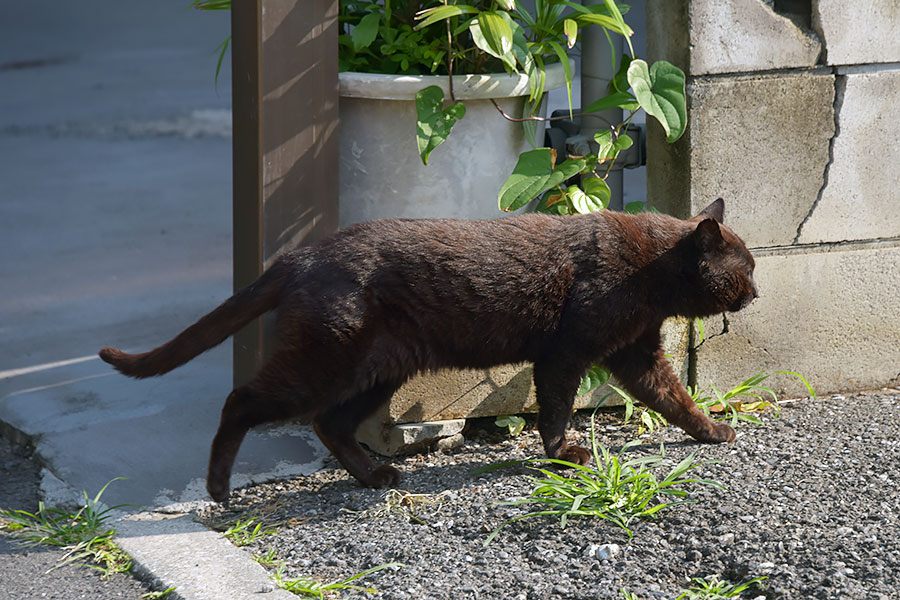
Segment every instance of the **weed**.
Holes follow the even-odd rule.
[[[697,388],[689,389],[691,395],[698,407],[708,415],[721,420],[730,420],[733,427],[737,424],[739,420],[760,424],[761,420],[752,413],[760,413],[771,407],[775,407],[775,416],[778,416],[777,394],[769,387],[761,384],[772,375],[760,372],[745,380],[723,394],[714,385],[702,391]],[[775,373],[793,375],[801,380],[812,398],[816,397],[814,389],[801,374],[790,371],[779,371]]]
[[[502,416],[498,416],[495,421],[495,425],[500,428],[507,427],[511,436],[518,436],[524,429],[526,422],[524,418],[516,415],[506,415]]]
[[[426,521],[417,514],[420,509],[426,507],[438,507],[448,500],[451,493],[446,490],[437,494],[416,494],[403,490],[391,489],[384,493],[382,502],[375,506],[360,512],[364,516],[372,518],[380,518],[392,514],[401,514],[420,524],[426,524]],[[358,512],[347,509],[341,509],[347,512]]]
[[[40,501],[36,513],[20,510],[0,510],[0,525],[21,539],[26,546],[47,545],[69,549],[54,569],[77,561],[88,560],[84,565],[100,570],[106,578],[113,573],[130,571],[131,560],[112,540],[115,530],[105,526],[111,512],[126,505],[118,505],[106,508],[99,500],[111,482],[125,478],[116,478],[106,483],[92,500],[83,490],[84,504],[74,514],[59,508],[48,508]]]
[[[166,589],[162,591],[155,591],[146,593],[140,596],[141,600],[163,600],[172,592],[177,588],[173,586]]]
[[[678,600],[718,600],[738,597],[744,591],[754,584],[759,587],[760,583],[764,581],[767,577],[756,577],[740,584],[732,584],[726,580],[720,580],[718,575],[713,575],[707,578],[694,578],[692,586],[685,590],[675,599]]]
[[[293,579],[287,579],[283,578],[284,563],[281,563],[273,577],[279,587],[293,593],[304,596],[324,598],[326,593],[344,589],[372,594],[377,592],[375,588],[359,586],[352,583],[364,577],[387,568],[404,567],[402,563],[393,562],[374,567],[340,581],[328,583],[320,583],[310,577],[301,577]]]
[[[271,548],[264,554],[256,554],[252,556],[252,559],[261,565],[265,567],[273,567],[278,566],[279,562],[276,557],[277,555],[275,548]]]
[[[253,529],[249,528],[257,519],[251,518],[245,521],[237,520],[235,524],[224,531],[223,535],[236,546],[241,547],[246,546],[260,539],[265,535],[275,534],[276,530],[272,529],[262,530],[263,524],[258,521]]]
[[[530,477],[535,487],[529,497],[505,503],[513,505],[539,504],[542,508],[513,518],[500,525],[485,541],[484,545],[489,544],[503,527],[514,521],[540,516],[558,516],[562,527],[566,526],[568,518],[572,516],[589,516],[603,518],[622,528],[631,537],[630,523],[637,518],[653,516],[662,509],[689,502],[683,498],[689,493],[681,487],[694,482],[723,489],[723,485],[715,481],[684,477],[687,472],[709,462],[696,462],[696,453],[692,453],[675,466],[660,480],[652,470],[670,463],[665,457],[665,448],[661,445],[659,455],[625,459],[624,453],[640,442],[634,441],[627,444],[616,454],[597,444],[593,416],[591,422],[591,438],[595,467],[579,465],[562,460],[546,459],[500,463],[497,467],[525,462],[530,463],[549,463],[566,467],[575,471],[573,476],[562,475],[547,468],[529,467],[541,473],[544,477]],[[658,501],[658,497],[675,497],[670,501]],[[479,471],[491,470],[490,466]]]
[[[635,594],[629,591],[625,588],[620,588],[620,592],[623,596],[624,600],[639,600],[638,596]]]

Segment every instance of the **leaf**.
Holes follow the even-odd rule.
[[[602,210],[606,207],[595,197],[591,197],[583,191],[576,185],[571,185],[566,188],[565,196],[570,204],[578,214],[588,214]]]
[[[644,203],[640,201],[633,201],[628,203],[624,206],[623,211],[628,214],[639,214],[644,212]]]
[[[504,427],[508,429],[510,435],[515,436],[519,435],[523,431],[526,421],[521,417],[517,415],[498,416],[495,421],[495,425],[502,428]]]
[[[444,96],[442,88],[435,86],[429,86],[416,93],[417,123],[417,140],[418,148],[423,164],[427,165],[428,158],[431,152],[447,138],[454,123],[465,116],[465,106],[459,101],[446,109],[442,108]]]
[[[606,209],[609,205],[611,194],[610,188],[604,179],[597,177],[584,177],[582,181],[582,187],[587,195],[592,198],[595,203],[600,205],[602,208],[597,210]]]
[[[583,110],[584,113],[590,113],[597,112],[614,108],[621,108],[627,110],[636,110],[640,105],[632,94],[625,92],[616,92],[596,101]]]
[[[613,132],[607,129],[596,132],[594,138],[599,146],[597,154],[599,161],[614,160],[621,151],[631,147],[633,141],[628,135],[623,134],[613,139]]]
[[[607,382],[610,377],[610,372],[602,366],[594,365],[589,368],[582,379],[581,383],[577,392],[577,395],[583,395],[593,390]]]
[[[685,75],[679,68],[665,61],[658,61],[648,68],[647,63],[639,59],[634,59],[628,69],[628,80],[641,107],[650,115],[658,120],[666,132],[667,141],[671,143],[680,138],[686,128],[687,120],[685,97]]]
[[[423,10],[416,14],[416,19],[421,20],[421,22],[415,26],[415,29],[421,29],[436,22],[465,14],[473,14],[480,11],[473,6],[467,5],[443,5]]]
[[[380,19],[380,14],[375,12],[364,15],[352,32],[351,37],[354,49],[357,52],[367,47],[374,41],[377,36]]]
[[[489,54],[501,59],[509,55],[513,47],[513,32],[508,22],[497,11],[486,11],[478,14],[477,18],[470,23],[469,28],[476,46]]]
[[[565,160],[562,164],[555,166],[556,152],[550,148],[538,148],[521,154],[513,171],[501,187],[497,197],[500,210],[510,212],[520,208],[547,190],[561,184],[571,177],[579,173],[584,168],[586,161],[582,158]]]
[[[565,19],[563,23],[564,28],[564,32],[567,38],[567,47],[570,48],[574,47],[574,46],[577,41],[577,37],[578,27],[577,22],[571,19]]]
[[[516,10],[516,0],[497,0],[497,2],[503,10]]]

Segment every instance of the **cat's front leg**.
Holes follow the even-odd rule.
[[[727,424],[713,421],[698,408],[667,360],[660,345],[658,331],[644,336],[634,343],[619,350],[606,360],[605,364],[622,384],[628,392],[651,409],[657,411],[671,423],[681,428],[692,437],[703,442],[717,443],[734,441],[736,434],[733,428]]]
[[[568,444],[564,433],[571,419],[574,397],[580,383],[584,369],[581,365],[563,361],[557,358],[536,361],[534,365],[534,379],[537,399],[539,406],[538,425],[547,457],[582,465],[589,464],[592,454],[585,448]]]

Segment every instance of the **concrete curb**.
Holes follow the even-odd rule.
[[[167,597],[176,600],[246,600],[251,597],[266,600],[290,600],[297,597],[277,587],[263,567],[252,560],[248,554],[233,545],[221,535],[206,528],[195,521],[192,515],[182,514],[176,515],[144,512],[124,516],[115,523],[117,544],[132,557],[134,574],[149,582],[155,589],[162,590],[174,587],[174,591]]]

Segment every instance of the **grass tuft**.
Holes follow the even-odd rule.
[[[54,569],[72,563],[81,564],[99,570],[107,579],[112,573],[129,572],[132,560],[112,540],[115,530],[106,526],[106,521],[110,518],[112,511],[128,505],[123,504],[107,508],[99,499],[111,483],[125,478],[116,478],[105,484],[93,499],[83,491],[84,503],[74,514],[60,508],[49,508],[41,501],[36,513],[20,510],[0,510],[0,527],[13,534],[25,545],[30,547],[45,545],[69,549]]]
[[[251,518],[245,521],[237,520],[234,525],[227,528],[223,533],[224,537],[236,546],[241,547],[246,546],[260,539],[266,535],[271,535],[278,532],[273,529],[262,529],[263,525],[262,522],[257,522],[255,526],[251,530],[250,526],[257,520],[255,518]]]
[[[279,587],[295,594],[309,597],[324,598],[326,593],[342,590],[348,590],[371,594],[379,593],[376,588],[355,585],[353,582],[369,575],[387,568],[401,567],[406,566],[401,563],[395,562],[379,565],[371,568],[340,581],[328,583],[321,583],[312,578],[306,577],[300,577],[286,580],[283,576],[284,565],[282,561],[273,577]]]
[[[726,580],[720,580],[718,575],[713,575],[707,578],[694,578],[691,586],[676,597],[676,600],[721,600],[738,597],[744,591],[748,589],[753,585],[759,587],[762,582],[766,580],[766,577],[756,577],[740,584],[733,584]]]
[[[592,416],[591,423],[591,443],[596,467],[580,465],[557,459],[541,459],[500,464],[496,467],[524,463],[546,463],[565,467],[575,472],[570,475],[564,475],[548,468],[529,467],[542,475],[529,477],[535,486],[528,497],[504,503],[508,505],[540,505],[539,509],[509,519],[492,532],[483,544],[488,545],[506,525],[519,520],[541,516],[555,516],[559,518],[561,526],[566,527],[569,517],[584,516],[602,518],[625,530],[629,537],[633,536],[629,525],[636,519],[655,516],[661,510],[692,501],[685,499],[689,493],[682,487],[690,483],[724,488],[720,482],[688,477],[688,472],[711,461],[698,462],[694,452],[674,466],[660,479],[654,472],[672,463],[665,456],[665,448],[661,444],[659,455],[625,458],[626,451],[641,442],[637,441],[628,442],[616,455],[596,442],[594,420]]]

